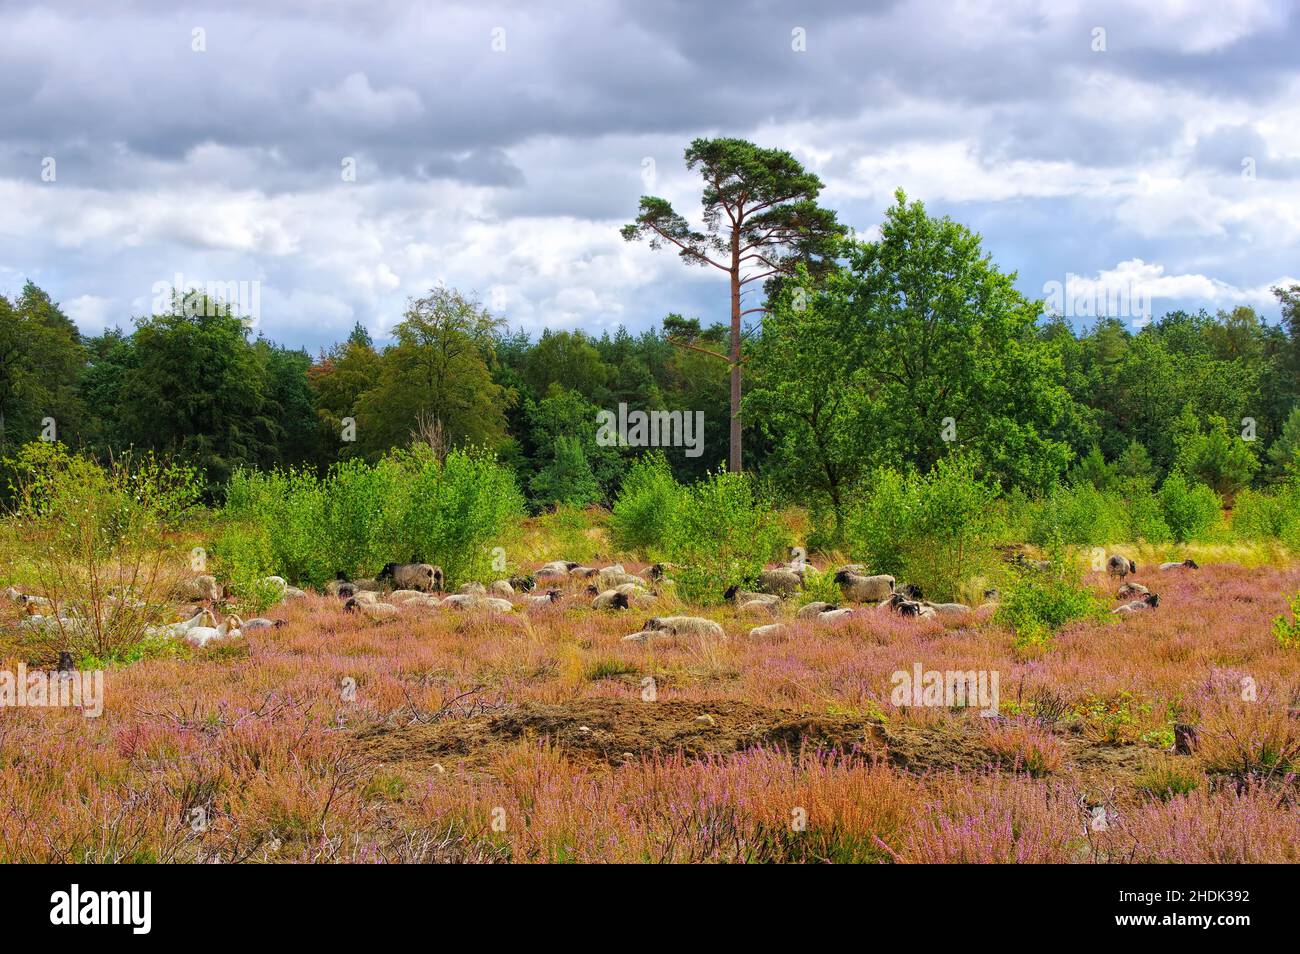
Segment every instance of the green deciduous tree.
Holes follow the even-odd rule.
[[[474,301],[451,289],[437,288],[424,297],[410,301],[403,321],[394,328],[396,343],[381,354],[377,384],[357,399],[358,445],[374,457],[393,447],[406,445],[422,420],[438,420],[450,445],[473,444],[495,449],[505,440],[505,409],[514,396],[493,380],[491,366],[494,359],[494,335],[502,324]]]

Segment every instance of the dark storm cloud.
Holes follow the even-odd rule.
[[[123,3],[5,4],[0,48],[0,232],[1,276],[54,275],[56,298],[81,301],[84,314],[128,314],[145,278],[180,267],[275,279],[283,315],[267,315],[266,332],[310,343],[329,339],[354,320],[389,326],[406,298],[437,278],[481,289],[508,287],[520,323],[647,324],[674,307],[711,302],[712,285],[671,262],[622,246],[613,229],[634,214],[647,157],[659,170],[653,189],[694,208],[680,153],[694,135],[737,135],[792,149],[821,172],[843,218],[863,231],[876,222],[897,185],[982,230],[994,256],[1028,275],[1111,268],[1138,253],[1174,269],[1221,267],[1220,279],[1248,289],[1266,280],[1260,270],[1294,257],[1295,227],[1272,230],[1274,246],[1263,250],[1251,235],[1260,215],[1288,203],[1291,193],[1266,193],[1296,177],[1299,143],[1278,136],[1298,75],[1293,55],[1300,26],[1283,1],[1191,10],[1183,3],[1098,3],[1074,12],[1054,3],[830,2],[577,2],[573,3],[255,2],[197,4],[138,0]],[[1257,155],[1261,189],[1243,193],[1235,177],[1243,155]],[[1185,202],[1160,191],[1190,171],[1208,177]],[[45,157],[58,160],[58,184],[39,179]],[[326,298],[340,311],[315,322],[310,313]],[[355,160],[355,183],[340,175]]]

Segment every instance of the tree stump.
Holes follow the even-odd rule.
[[[1197,745],[1198,731],[1196,726],[1184,723],[1175,723],[1174,728],[1175,743],[1174,750],[1176,755],[1189,755],[1193,753]]]

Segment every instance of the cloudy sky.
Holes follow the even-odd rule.
[[[542,3],[237,0],[206,6],[168,0],[0,3],[0,293],[13,294],[28,277],[50,292],[88,333],[148,313],[159,287],[176,282],[245,282],[267,337],[313,349],[343,336],[358,319],[381,338],[400,316],[406,299],[440,282],[477,294],[516,329],[648,327],[671,311],[722,321],[728,304],[723,276],[619,238],[644,192],[664,195],[693,217],[699,189],[682,165],[682,149],[694,136],[731,135],[790,150],[825,180],[824,202],[868,238],[897,187],[982,233],[988,252],[1035,298],[1074,275],[1075,290],[1120,289],[1154,308],[1255,306],[1275,318],[1270,286],[1300,276],[1300,13],[1289,0],[1095,2],[970,0],[871,3],[618,0]]]

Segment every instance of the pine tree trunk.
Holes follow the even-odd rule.
[[[739,232],[733,229],[732,242],[731,294],[730,387],[730,440],[729,471],[736,474],[742,472],[742,439],[740,411],[741,397],[741,369],[740,365],[741,347],[740,267]]]

